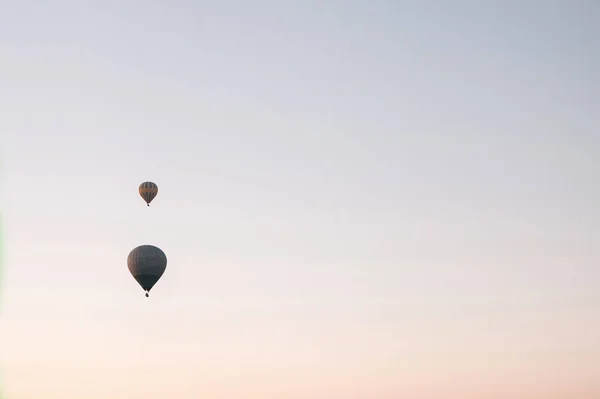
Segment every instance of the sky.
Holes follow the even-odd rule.
[[[600,206],[600,115],[600,4],[592,0],[387,1],[379,0],[228,1],[50,0],[43,2],[4,0],[0,6],[0,120],[2,164],[1,205],[6,250],[0,309],[0,372],[4,399],[158,398],[253,399],[563,399],[600,397]],[[168,256],[167,270],[148,298],[126,269],[128,251],[141,244],[158,245]],[[160,192],[148,209],[136,189],[146,179],[157,183]]]

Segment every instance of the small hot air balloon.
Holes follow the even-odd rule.
[[[167,259],[165,253],[158,247],[151,245],[142,245],[133,249],[129,254],[127,260],[128,268],[131,274],[146,293],[146,297],[149,297],[149,292],[161,277],[165,271],[167,264]]]
[[[147,206],[150,206],[150,202],[155,198],[158,192],[158,187],[155,183],[151,182],[144,182],[140,184],[139,188],[139,192],[140,196],[144,199],[147,204]]]

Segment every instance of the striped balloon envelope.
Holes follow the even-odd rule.
[[[151,182],[147,181],[140,184],[139,189],[139,193],[140,195],[144,200],[147,204],[147,206],[149,206],[153,199],[157,196],[158,192],[158,186],[153,182]]]
[[[150,291],[162,276],[166,269],[167,263],[167,259],[165,253],[158,247],[151,245],[140,245],[132,250],[129,254],[127,260],[128,269],[134,278],[146,293],[147,298]]]

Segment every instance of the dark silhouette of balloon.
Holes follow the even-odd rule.
[[[144,182],[140,184],[139,188],[139,192],[140,196],[144,199],[147,204],[147,206],[150,206],[150,202],[155,198],[158,192],[158,187],[155,183],[151,182]]]
[[[131,274],[146,293],[146,297],[149,297],[149,292],[165,272],[167,264],[167,259],[165,253],[158,247],[150,245],[142,245],[133,249],[129,254],[127,260],[128,268]]]

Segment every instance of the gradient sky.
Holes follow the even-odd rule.
[[[183,1],[79,0],[42,2],[3,0],[0,9],[0,123],[4,163],[3,202],[8,249],[2,296],[0,363],[6,399],[204,398],[209,399],[588,399],[600,397],[600,113],[600,4],[595,1],[417,1],[335,0]],[[127,270],[126,258],[133,246],[155,244],[168,255],[168,268],[148,299]],[[161,191],[149,209],[137,193],[137,185],[144,180],[156,181]]]

